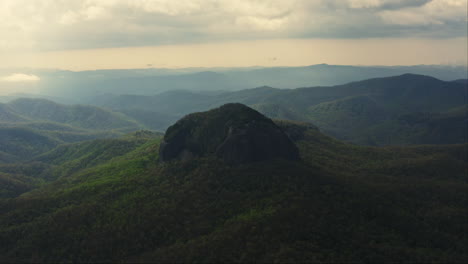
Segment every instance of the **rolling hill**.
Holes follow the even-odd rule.
[[[11,160],[9,159],[16,160],[27,159],[51,149],[61,143],[60,141],[45,134],[33,130],[21,128],[0,128],[0,152],[6,153],[7,159],[6,161]],[[0,162],[4,162],[5,160],[0,159]]]
[[[28,121],[28,118],[24,117],[17,113],[7,105],[5,104],[0,103],[0,122],[9,122],[7,123],[13,122],[11,123],[17,122],[21,122]]]
[[[97,130],[105,130],[118,129],[130,131],[133,130],[137,130],[139,127],[138,123],[121,114],[111,112],[97,107],[78,105],[66,105],[60,104],[44,99],[35,99],[21,98],[13,101],[7,104],[12,110],[19,114],[34,120],[38,120],[54,122],[70,125],[81,128]]]
[[[122,156],[132,151],[139,146],[151,139],[161,137],[156,133],[148,131],[139,131],[116,138],[108,139],[95,139],[82,142],[63,144],[52,144],[41,150],[38,146],[33,145],[36,149],[18,157],[12,157],[11,161],[0,164],[0,180],[3,184],[0,187],[0,198],[9,198],[18,196],[21,194],[64,176],[70,175],[74,172],[99,165],[108,162],[117,157]],[[28,161],[23,161],[26,156]],[[18,149],[22,146],[19,144]]]
[[[137,130],[144,127],[137,121],[121,113],[117,113],[93,106],[75,105],[66,105],[60,104],[44,99],[34,99],[20,98],[5,104],[0,104],[0,163],[9,163],[17,161],[25,161],[39,154],[44,153],[52,149],[61,144],[76,142],[100,138],[116,137],[123,134]]]

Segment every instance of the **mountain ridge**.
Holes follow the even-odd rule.
[[[126,112],[133,107],[152,112],[164,119],[163,123],[168,124],[190,112],[203,111],[226,103],[237,102],[253,107],[272,118],[283,118],[287,117],[293,120],[314,123],[321,123],[313,109],[316,105],[327,102],[335,104],[344,98],[360,96],[368,97],[377,104],[380,112],[385,113],[380,120],[372,119],[358,121],[362,124],[376,121],[374,126],[384,126],[389,122],[399,129],[405,130],[404,134],[410,134],[419,129],[427,130],[428,128],[418,128],[417,124],[399,123],[400,116],[409,114],[424,113],[435,115],[466,104],[466,86],[458,83],[442,81],[429,76],[409,74],[404,75],[366,80],[343,85],[324,87],[311,87],[292,89],[281,89],[266,87],[260,87],[238,91],[212,94],[180,91],[174,92],[168,92],[149,97],[135,96],[119,96],[116,101],[111,98],[95,99],[94,103],[118,111]],[[411,140],[391,139],[392,134],[383,129],[378,131],[389,139],[367,139],[349,135],[346,129],[340,128],[340,123],[325,125],[321,129],[341,139],[360,144],[382,145],[389,144],[411,144]],[[353,130],[360,134],[369,134],[374,128],[350,124]],[[428,138],[426,142],[417,142],[429,144],[442,141]],[[457,136],[456,142],[460,143],[464,142],[462,137]],[[164,130],[167,126],[162,125],[154,128]],[[445,142],[453,142],[450,138],[445,138]],[[372,112],[371,107],[365,111]],[[346,111],[340,114],[346,116]],[[323,113],[328,116],[333,113]]]

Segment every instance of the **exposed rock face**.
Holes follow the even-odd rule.
[[[189,160],[195,157],[210,155],[215,155],[223,159],[228,164],[238,164],[280,158],[292,160],[298,160],[299,156],[297,148],[288,136],[271,120],[254,110],[242,104],[227,104],[206,112],[191,114],[181,119],[168,129],[160,148],[160,157],[161,161],[178,160]]]

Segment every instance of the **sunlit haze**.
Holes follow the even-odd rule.
[[[463,65],[466,61],[466,39],[461,38],[453,39],[438,39],[429,41],[425,39],[393,39],[303,39],[257,40],[238,42],[177,45],[167,45],[147,47],[133,47],[79,50],[44,52],[18,55],[10,61],[9,67],[55,68],[73,70],[110,69],[145,68],[225,67],[274,66],[299,66],[323,63],[342,65],[395,65],[438,64]]]
[[[0,14],[2,18],[0,48],[2,60],[1,68],[52,68],[74,70],[149,68],[280,66],[296,66],[323,63],[346,65],[366,65],[467,64],[466,19],[467,2],[463,0],[416,0],[412,1],[392,0],[335,0],[331,1],[315,0],[262,1],[240,0],[187,0],[181,1],[159,0],[98,0],[76,1],[41,0],[2,0],[0,4]]]

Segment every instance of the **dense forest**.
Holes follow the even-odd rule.
[[[316,127],[307,123],[277,120],[274,124],[286,134],[299,151],[299,160],[276,158],[231,165],[210,151],[187,159],[163,161],[159,158],[160,145],[170,141],[173,137],[144,130],[109,139],[98,139],[59,146],[21,163],[5,163],[0,166],[1,195],[0,204],[0,261],[5,262],[279,262],[420,262],[464,263],[468,258],[466,250],[468,228],[467,221],[467,144],[377,147],[352,145],[325,135]],[[247,108],[240,108],[242,119],[227,119],[217,110],[189,116],[176,126],[179,134],[186,135],[184,131],[195,131],[196,138],[204,138],[213,125],[229,127],[236,122],[242,127],[262,118]]]

